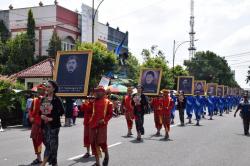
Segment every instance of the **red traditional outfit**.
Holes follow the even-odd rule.
[[[93,155],[101,155],[100,151],[100,147],[104,153],[105,152],[106,152],[108,147],[107,146],[107,126],[109,121],[112,117],[113,111],[113,104],[106,98],[100,98],[102,99],[97,99],[93,102],[92,109],[92,114],[91,118],[89,122],[90,134],[90,141]],[[103,121],[103,124],[99,124],[100,121]]]
[[[162,108],[163,106],[162,101],[162,97],[156,97],[155,99],[154,97],[151,104],[154,111],[154,117],[155,127],[158,129],[156,130],[160,130],[162,127]]]
[[[40,154],[42,150],[42,146],[43,136],[41,126],[41,111],[40,109],[42,97],[37,97],[39,98],[34,98],[34,99],[31,106],[31,110],[29,112],[29,118],[32,124],[31,133],[30,137],[32,138],[34,148],[35,152],[35,154]],[[33,121],[31,120],[32,118],[33,120]]]
[[[126,95],[123,100],[123,108],[125,117],[127,122],[127,126],[129,130],[131,130],[133,126],[133,123],[134,117],[132,103],[132,96],[130,95]]]
[[[90,133],[89,122],[92,115],[92,103],[88,101],[84,102],[81,106],[81,111],[85,112],[84,113],[84,119],[83,123],[84,127],[84,137],[83,141],[84,147],[90,147]]]
[[[170,131],[170,127],[171,115],[171,111],[174,106],[174,102],[170,96],[163,96],[162,100],[161,98],[162,108],[163,125],[166,130],[167,128],[168,133]]]

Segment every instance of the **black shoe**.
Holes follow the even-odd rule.
[[[245,132],[245,135],[248,136],[250,135],[249,132]]]
[[[43,162],[37,159],[36,159],[29,165],[37,165],[42,163]]]

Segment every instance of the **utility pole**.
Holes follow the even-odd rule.
[[[192,56],[193,58],[196,50],[194,43],[195,39],[194,23],[194,0],[191,0],[191,9],[190,24],[190,33],[189,31],[190,39],[190,47],[188,48],[189,52],[189,60],[191,60]]]
[[[101,1],[98,5],[95,11],[95,8],[94,10],[95,5],[95,1],[93,0],[92,1],[92,43],[94,43],[95,37],[95,18],[97,13],[100,6],[103,2],[105,0],[101,0]]]

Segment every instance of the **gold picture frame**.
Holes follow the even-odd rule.
[[[57,94],[58,96],[65,97],[78,97],[87,96],[88,94],[88,89],[90,74],[91,67],[92,61],[93,51],[91,50],[87,50],[83,51],[58,51],[57,54],[55,65],[53,73],[53,80],[56,81],[57,81],[59,88],[59,92]],[[80,66],[86,71],[79,69],[79,73],[80,72],[77,78],[81,78],[83,79],[82,83],[80,80],[81,85],[77,86],[78,88],[78,90],[75,85],[70,85],[70,80],[69,82],[68,80],[69,84],[66,86],[58,82],[61,82],[57,80],[61,77],[57,77],[60,71],[60,76],[62,76],[63,75],[61,70],[59,71],[59,67],[60,69],[62,68],[62,64],[64,59],[66,59],[66,56],[75,56],[79,58],[81,58],[81,60],[85,60],[86,58],[86,57],[83,56],[87,56],[87,59],[86,61],[82,61],[80,64]],[[64,87],[64,86],[72,90],[71,92],[60,92],[60,88]],[[75,90],[77,89],[77,92],[74,92],[73,89]],[[83,75],[83,77],[79,77],[81,76],[82,73]]]
[[[198,95],[205,96],[206,94],[206,80],[194,80],[194,89],[193,93],[194,95],[196,90],[195,87],[196,89],[195,85],[198,83],[201,83],[203,86],[203,93],[201,93]]]
[[[193,94],[194,90],[194,76],[178,76],[177,87],[177,91],[179,92],[180,90],[184,92],[185,95],[193,95],[194,93]],[[183,87],[179,87],[181,86],[180,82],[182,79],[186,79],[191,80],[191,83],[189,83],[188,88],[189,89],[187,89]]]
[[[145,95],[154,96],[158,95],[160,91],[160,87],[162,76],[162,69],[160,68],[141,68],[140,73],[139,82],[143,87],[143,92]],[[153,78],[153,84],[149,85],[148,83],[147,85],[146,79],[146,75],[149,73],[153,73],[154,77],[158,76],[156,77],[158,78]]]
[[[218,85],[217,88],[217,96],[220,96],[218,92],[219,88],[221,88],[222,92],[221,96],[224,96],[224,85]]]
[[[208,95],[208,91],[209,87],[214,87],[215,91],[216,92],[211,95],[213,96],[217,96],[217,89],[218,83],[207,83],[206,90],[207,95]]]

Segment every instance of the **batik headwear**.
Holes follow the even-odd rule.
[[[99,93],[97,92],[102,93],[106,93],[106,91],[103,86],[97,86],[94,90],[94,92]]]
[[[161,93],[169,93],[169,90],[167,89],[163,89],[162,88]]]

